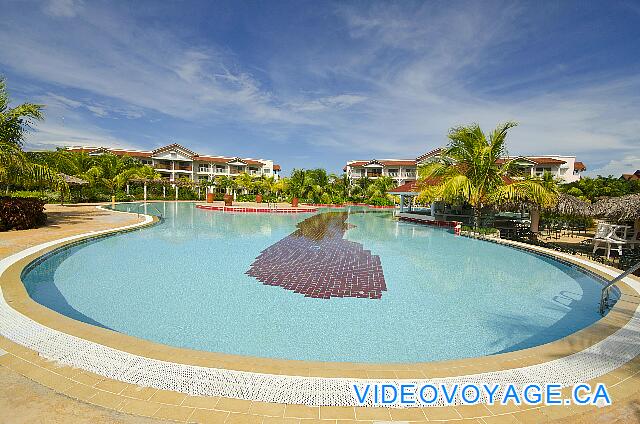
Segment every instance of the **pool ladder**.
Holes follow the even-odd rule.
[[[603,316],[605,312],[609,307],[609,293],[612,287],[617,283],[640,268],[640,261],[628,269],[606,284],[602,289],[600,302],[599,309],[599,313]]]
[[[139,218],[140,212],[140,207],[146,205],[144,204],[149,205],[158,212],[158,215],[161,220],[163,217],[162,213],[154,204],[150,202],[145,202],[147,203],[141,203],[137,205],[137,214]]]

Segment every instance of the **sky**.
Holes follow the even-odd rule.
[[[412,158],[447,143],[447,131],[455,126],[477,122],[488,132],[499,123],[513,119],[520,124],[508,134],[509,155],[575,155],[587,165],[589,175],[618,175],[640,169],[640,1],[550,1],[540,2],[456,1],[402,2],[348,1],[200,1],[0,0],[0,75],[5,75],[13,102],[31,101],[46,105],[46,119],[28,136],[26,148],[34,150],[67,145],[102,146],[149,149],[176,142],[202,154],[272,159],[288,174],[292,168],[322,167],[339,173],[348,159]]]

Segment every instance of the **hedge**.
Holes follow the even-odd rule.
[[[14,229],[19,230],[33,228],[46,224],[47,217],[44,211],[44,203],[41,199],[35,198],[0,197],[0,231],[6,231]]]

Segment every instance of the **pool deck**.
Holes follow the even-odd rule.
[[[151,422],[157,420],[172,420],[182,422],[245,423],[302,423],[344,424],[355,422],[368,423],[376,421],[500,423],[557,422],[576,423],[605,422],[640,422],[640,356],[589,383],[606,383],[614,405],[605,408],[569,406],[545,407],[486,405],[416,408],[379,408],[312,406],[262,402],[222,397],[204,397],[134,385],[46,360],[32,350],[0,336],[0,411],[11,411],[12,422],[35,422],[47,417],[47,422]],[[583,350],[601,341],[628,323],[640,300],[640,296],[623,283],[621,299],[607,316],[590,327],[555,342],[529,349],[488,357],[420,364],[361,364],[273,360],[203,352],[169,347],[101,329],[66,318],[33,302],[20,283],[19,272],[30,258],[25,258],[0,283],[5,300],[15,309],[46,326],[143,356],[182,363],[283,376],[386,379],[419,379],[456,376],[542,364]],[[78,234],[121,227],[142,222],[136,215],[99,210],[92,206],[46,206],[51,218],[49,225],[38,229],[0,233],[0,259],[36,245]],[[603,274],[602,270],[594,266],[593,272]],[[8,418],[0,413],[0,421]]]

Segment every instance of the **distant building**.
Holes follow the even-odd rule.
[[[621,179],[625,180],[630,181],[640,180],[640,170],[636,170],[635,173],[631,174],[622,174],[620,178]]]
[[[427,163],[440,155],[443,149],[437,148],[413,159],[386,159],[356,160],[348,161],[343,170],[353,182],[365,177],[374,179],[384,175],[393,178],[399,186],[417,180],[417,166]],[[508,160],[515,160],[517,165],[524,173],[533,176],[541,176],[547,171],[563,183],[568,183],[579,180],[582,172],[586,170],[586,166],[573,156],[540,155],[533,156],[506,157],[500,160],[502,164]]]
[[[539,156],[527,156],[509,157],[502,159],[503,162],[510,160],[515,160],[517,166],[526,170],[526,173],[530,173],[530,176],[541,176],[546,172],[550,174],[562,183],[570,183],[581,179],[581,173],[585,171],[586,167],[583,162],[577,161],[575,156],[541,155]]]
[[[244,172],[256,177],[263,176],[268,177],[272,176],[277,180],[280,174],[280,167],[271,160],[219,156],[201,155],[178,144],[172,144],[149,151],[134,150],[100,147],[92,147],[80,146],[67,148],[68,150],[78,152],[85,152],[93,156],[110,153],[120,156],[129,156],[155,168],[162,177],[173,182],[181,177],[187,177],[194,181],[211,180],[216,176],[223,175],[233,177]]]

